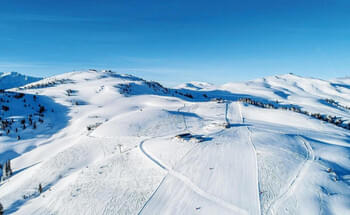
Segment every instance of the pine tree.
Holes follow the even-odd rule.
[[[6,164],[5,164],[2,169],[2,174],[1,181],[7,180],[6,179],[6,173],[7,175],[6,170]]]
[[[0,203],[0,215],[3,215],[4,211],[3,205]]]
[[[12,174],[12,172],[10,160],[9,160],[7,161],[6,162],[4,166],[3,165],[2,174],[1,181],[3,181],[10,177]]]
[[[10,160],[8,160],[8,166],[9,176],[13,175],[12,174],[12,170]]]
[[[41,184],[40,182],[38,189],[39,193],[41,194],[43,191],[43,189]]]
[[[39,113],[43,113],[45,111],[45,107],[44,106],[40,106],[39,111]]]

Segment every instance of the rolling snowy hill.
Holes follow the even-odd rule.
[[[230,83],[220,86],[199,82],[191,82],[172,89],[155,82],[128,75],[122,75],[109,71],[91,71],[64,74],[44,79],[1,93],[0,156],[1,163],[11,160],[12,175],[0,183],[0,203],[4,206],[5,214],[85,214],[242,214],[350,214],[350,79],[346,78],[328,81],[302,77],[291,74],[264,78],[243,83]],[[39,183],[43,189],[39,193]]]

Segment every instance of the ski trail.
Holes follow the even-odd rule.
[[[164,170],[168,170],[168,169],[165,165],[161,164],[161,162],[154,158],[144,150],[143,145],[145,142],[150,140],[153,139],[152,137],[151,139],[149,139],[141,141],[141,142],[139,146],[140,149],[143,154],[157,165]]]
[[[290,196],[291,196],[301,180],[304,178],[307,171],[312,162],[315,160],[315,156],[312,148],[309,142],[305,140],[302,136],[298,135],[298,136],[300,140],[303,144],[305,148],[307,153],[306,158],[299,169],[297,173],[290,182],[287,186],[285,191],[280,194],[271,204],[267,210],[267,213],[275,214],[275,210],[277,210],[284,201]]]
[[[168,171],[168,174],[176,178],[185,184],[189,188],[196,193],[202,197],[230,210],[235,214],[249,214],[247,210],[228,202],[212,194],[207,192],[199,187],[194,183],[187,177],[181,173],[169,167],[156,158],[150,154],[144,149],[144,145],[146,142],[156,138],[157,137],[153,137],[140,142],[139,147],[142,153],[149,159],[162,169]],[[141,214],[144,209],[147,205],[168,176],[165,176],[155,191],[152,195],[144,205],[138,214]],[[260,209],[260,204],[258,184],[258,176],[256,172],[257,196],[253,199],[258,201],[252,204],[258,204],[258,214],[261,214]],[[248,143],[251,148],[252,153],[254,153],[255,167],[257,172],[256,154],[254,145],[253,145],[250,133],[248,133],[249,137]],[[230,107],[228,103],[226,103],[225,108],[225,122],[230,123],[228,116],[229,108]],[[243,118],[241,110],[239,105],[239,111],[240,117],[242,122],[244,122],[244,118]],[[186,120],[184,116],[184,122],[186,126]],[[179,111],[186,106],[178,109]],[[186,128],[187,130],[187,125]]]
[[[147,205],[152,199],[159,189],[164,182],[167,176],[165,176],[160,183],[156,189],[152,194],[150,197],[145,203],[141,209],[138,213],[138,215],[142,214],[142,213],[144,209]]]
[[[259,184],[258,169],[257,158],[257,154],[255,146],[253,143],[251,135],[251,132],[248,126],[246,126],[248,133],[249,141],[247,141],[251,144],[249,144],[251,147],[253,151],[255,162],[256,176],[257,188],[256,186],[258,196],[256,198],[258,202],[259,208],[258,214],[261,214],[261,208],[260,197],[259,192],[260,194],[259,188]],[[244,125],[244,118],[243,116],[240,102],[238,102],[238,107],[241,120],[241,121]]]
[[[185,176],[180,173],[175,171],[171,169],[170,171],[169,169],[169,174],[170,174],[181,180],[181,181],[195,192],[201,196],[216,203],[221,206],[231,210],[236,213],[243,214],[247,214],[249,213],[245,210],[227,202],[219,198],[214,195],[210,194],[203,190],[193,183],[192,182],[192,181]]]
[[[145,140],[141,142],[139,146],[142,153],[148,158],[161,168],[168,171],[168,175],[169,174],[179,179],[193,191],[199,195],[213,202],[234,212],[235,213],[243,214],[247,214],[249,213],[245,210],[227,202],[203,190],[192,182],[191,180],[182,174],[168,167],[164,164],[159,161],[144,150],[143,145],[146,141],[153,139],[152,137],[151,139]],[[150,199],[148,200],[139,213],[140,214],[152,197],[156,192],[163,182],[164,180],[167,176],[166,175],[156,190],[152,195]]]

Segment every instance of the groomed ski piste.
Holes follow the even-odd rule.
[[[3,92],[4,103],[10,110],[1,110],[2,120],[8,119],[12,124],[0,131],[0,163],[10,160],[13,174],[0,183],[0,203],[4,206],[5,214],[41,215],[54,214],[81,214],[85,215],[108,214],[252,214],[350,214],[350,131],[347,127],[350,117],[350,77],[328,81],[312,78],[306,78],[290,74],[259,79],[243,83],[231,83],[220,86],[199,82],[192,82],[168,89],[158,83],[127,75],[122,75],[109,71],[89,70],[58,75]],[[273,104],[275,108],[261,106],[247,102],[247,98],[263,104]],[[329,121],[321,120],[310,113],[333,117]],[[27,118],[30,113],[32,121],[41,120],[34,129]],[[43,187],[41,194],[38,189],[40,183]]]

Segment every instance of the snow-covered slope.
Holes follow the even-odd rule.
[[[41,80],[42,78],[27,76],[15,72],[12,72],[8,73],[0,73],[0,89],[5,90],[3,89],[8,89],[18,87],[34,82]]]
[[[108,71],[91,71],[64,74],[41,80],[1,94],[1,105],[7,107],[0,112],[2,130],[0,140],[0,163],[10,160],[13,174],[0,183],[0,203],[5,207],[5,214],[212,214],[350,214],[350,145],[349,132],[350,80],[345,78],[329,81],[301,77],[291,74],[264,78],[244,83],[230,83],[219,87],[201,82],[192,82],[173,89],[129,75],[121,75]],[[39,193],[39,183],[43,189]]]

